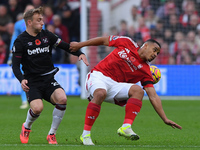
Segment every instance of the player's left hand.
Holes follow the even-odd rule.
[[[79,61],[81,60],[87,65],[85,66],[89,66],[88,60],[87,59],[85,55],[83,54],[82,53],[79,57]]]
[[[183,129],[182,128],[182,127],[174,122],[168,119],[168,120],[165,121],[165,124],[169,125],[173,128]]]

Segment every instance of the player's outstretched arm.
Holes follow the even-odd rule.
[[[182,129],[182,127],[174,122],[168,119],[163,109],[160,97],[158,96],[154,88],[152,87],[146,87],[144,88],[147,93],[148,97],[149,97],[150,101],[158,115],[159,115],[164,122],[165,124],[169,125],[174,128]]]
[[[85,55],[86,54],[81,54],[79,57],[79,61],[81,60],[87,65],[85,66],[89,66],[88,60],[87,59]]]
[[[79,49],[86,46],[96,46],[103,45],[108,46],[109,44],[109,38],[108,36],[106,37],[98,37],[90,39],[86,41],[80,42],[71,42],[70,44],[70,48],[68,48],[72,51],[70,52],[75,52]]]

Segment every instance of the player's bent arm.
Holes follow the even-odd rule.
[[[154,87],[146,87],[144,88],[150,100],[150,101],[154,108],[157,113],[165,123],[166,123],[166,122],[168,119],[166,116],[162,106],[161,100],[159,96],[157,94]]]
[[[79,57],[81,54],[85,54],[80,51],[81,50],[74,51],[76,52],[71,52],[69,49],[69,44],[63,41],[61,41],[57,46],[57,47],[62,49],[66,51],[67,52]]]
[[[21,82],[24,78],[20,69],[21,57],[20,55],[16,55],[14,52],[12,59],[12,65],[13,63],[12,68],[13,72],[15,76],[19,81],[21,84]]]
[[[80,42],[71,42],[70,45],[70,49],[72,52],[76,51],[81,48],[87,46],[97,46],[101,45],[108,46],[109,44],[109,37],[107,36],[105,37],[98,37],[90,39],[86,41]]]

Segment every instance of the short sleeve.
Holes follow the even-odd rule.
[[[124,36],[115,36],[111,35],[113,36],[109,36],[109,46],[120,47],[121,46],[125,47],[129,47],[130,46],[134,48],[138,48],[139,47],[137,43],[132,40],[131,38]]]

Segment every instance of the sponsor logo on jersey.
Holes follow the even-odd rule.
[[[138,67],[138,69],[142,68],[143,66],[144,65],[140,64],[136,67]]]
[[[35,42],[36,45],[40,45],[41,43],[42,42],[38,39],[36,39]]]
[[[132,56],[129,57],[127,53],[127,51],[128,49],[124,50],[120,50],[122,51],[118,52],[118,54],[120,57],[121,58],[127,63],[130,68],[133,73],[134,71],[135,70],[140,69],[144,66],[143,65],[138,63],[136,59]]]
[[[31,50],[29,49],[27,50],[28,54],[29,55],[38,54],[42,53],[49,52],[49,46],[43,48],[39,48],[41,47]]]

